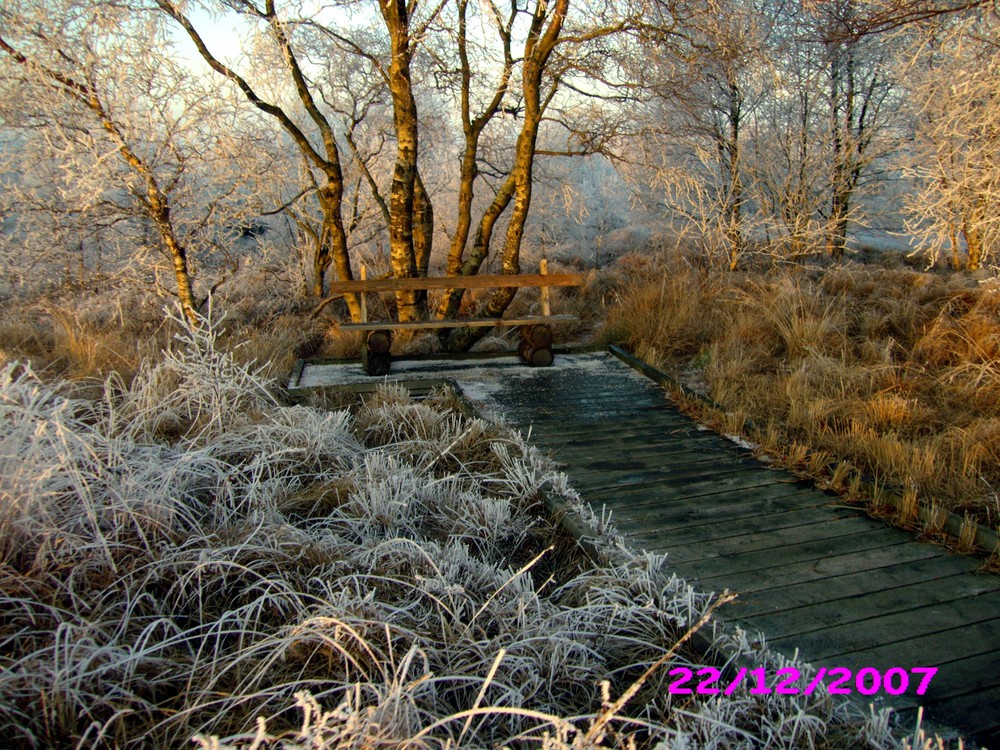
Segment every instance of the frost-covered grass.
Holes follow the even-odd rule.
[[[351,412],[282,404],[260,371],[217,349],[217,328],[184,331],[158,362],[141,366],[131,382],[109,377],[100,399],[73,398],[62,385],[42,382],[28,366],[10,362],[0,369],[0,732],[9,745],[28,747],[186,747],[194,741],[204,748],[463,747],[896,747],[883,715],[865,716],[824,696],[751,695],[743,688],[731,697],[669,696],[665,689],[670,667],[699,661],[683,639],[710,615],[715,601],[672,575],[664,557],[629,553],[610,529],[601,529],[609,564],[594,565],[541,512],[546,494],[579,505],[565,478],[515,432],[460,415],[447,392],[415,404],[402,391],[385,389]],[[728,645],[774,670],[781,658],[748,648],[737,635]]]

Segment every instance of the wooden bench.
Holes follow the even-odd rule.
[[[369,331],[362,349],[362,361],[366,372],[371,375],[383,375],[388,373],[391,363],[390,351],[392,331],[469,327],[515,326],[520,328],[522,339],[518,351],[523,361],[532,366],[549,366],[553,360],[551,348],[552,336],[550,324],[574,322],[580,320],[574,315],[552,315],[550,305],[550,287],[583,286],[586,277],[580,274],[548,274],[547,263],[543,258],[538,274],[454,276],[450,277],[367,279],[365,266],[361,266],[358,280],[331,282],[330,294],[354,293],[359,295],[361,322],[341,324],[341,330]],[[420,321],[372,321],[368,318],[366,293],[434,290],[501,288],[539,287],[541,302],[541,315],[504,318],[435,319]]]

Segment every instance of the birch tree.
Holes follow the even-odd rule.
[[[965,18],[929,26],[910,53],[908,71],[912,97],[917,116],[913,146],[904,156],[904,172],[918,187],[907,202],[907,231],[935,258],[944,250],[949,251],[953,267],[974,270],[1000,253],[1000,63],[1000,20],[993,10]]]
[[[644,74],[652,96],[651,109],[642,139],[652,180],[664,209],[682,219],[684,231],[692,227],[708,255],[720,253],[731,270],[736,267],[747,248],[749,188],[747,176],[747,129],[770,81],[767,56],[769,38],[775,21],[766,6],[749,0],[707,0],[687,4],[677,25],[667,28],[667,36],[656,35],[657,46],[651,56],[643,55],[638,64],[646,66],[653,62],[652,71]]]
[[[533,171],[539,132],[545,107],[555,94],[557,88],[551,87],[543,94],[546,67],[560,39],[569,8],[569,0],[556,0],[550,5],[543,0],[538,0],[531,11],[530,22],[524,43],[521,71],[520,103],[522,122],[509,173],[481,218],[473,249],[462,270],[468,273],[475,273],[485,258],[496,221],[513,201],[513,207],[507,226],[501,259],[502,273],[515,274],[520,271],[520,250],[532,197]],[[479,314],[488,317],[499,317],[513,299],[516,289],[502,287],[493,293]],[[448,340],[449,348],[464,349],[482,334],[472,329],[459,329]]]
[[[765,53],[772,68],[772,82],[748,126],[748,155],[744,168],[755,205],[770,239],[778,251],[794,255],[823,252],[839,260],[846,250],[849,226],[865,221],[864,199],[877,190],[880,176],[877,167],[895,148],[899,135],[897,114],[900,103],[893,58],[895,39],[849,34],[857,0],[834,0],[806,5],[806,12],[794,6],[780,10]]]
[[[313,184],[305,187],[317,198],[323,217],[319,243],[314,256],[313,292],[318,296],[323,295],[327,270],[332,266],[340,279],[349,280],[353,277],[343,214],[345,188],[340,147],[335,125],[323,110],[322,102],[308,76],[292,36],[298,24],[282,16],[273,0],[255,3],[250,0],[236,0],[215,10],[232,9],[242,17],[264,27],[264,32],[277,51],[285,76],[288,91],[294,92],[286,104],[277,95],[267,99],[259,85],[215,54],[182,5],[171,0],[155,0],[157,6],[181,27],[211,70],[237,87],[249,104],[278,123],[299,150],[310,169],[310,180]],[[360,308],[356,295],[347,295],[346,300],[353,319],[360,319]],[[266,79],[272,71],[268,69],[262,77]],[[260,62],[266,68],[269,57]]]
[[[853,4],[846,12],[842,0],[804,0],[802,7],[811,12],[817,11],[834,17],[840,26],[844,38],[859,38],[866,35],[890,32],[929,22],[943,21],[952,16],[989,8],[994,5],[994,0],[867,0]]]
[[[765,98],[748,129],[749,140],[747,172],[751,172],[754,196],[771,247],[778,256],[798,256],[822,251],[825,223],[821,216],[827,194],[827,137],[829,119],[826,114],[823,78],[824,67],[821,46],[801,43],[804,32],[804,19],[798,16],[782,20],[782,33],[776,37],[772,52],[775,68],[773,93]]]
[[[446,269],[449,275],[475,275],[492,249],[494,232],[501,218],[507,219],[499,262],[503,273],[514,274],[520,272],[520,253],[532,201],[535,161],[541,151],[538,138],[556,99],[570,80],[597,75],[594,67],[581,65],[579,51],[590,43],[625,30],[629,22],[605,8],[584,21],[584,15],[571,22],[569,0],[540,1],[521,6],[514,0],[504,7],[491,1],[473,6],[463,0],[431,6],[420,15],[418,2],[410,2],[407,12],[379,2],[394,53],[387,78],[393,94],[398,157],[392,186],[402,197],[396,205],[406,212],[410,150],[403,147],[415,136],[401,124],[421,126],[412,103],[415,45],[436,31],[438,43],[430,62],[422,66],[425,76],[446,83],[444,90],[457,107],[457,120],[461,128],[458,183],[454,227],[448,227],[449,242]],[[491,198],[474,221],[475,195],[483,159],[482,140],[487,129],[511,114],[516,124],[512,157],[490,165],[501,169]],[[433,235],[431,198],[423,187],[419,165],[414,168],[413,214],[425,240]],[[453,350],[464,350],[485,333],[485,329],[457,328],[446,333],[444,345]],[[498,289],[477,312],[483,317],[499,317],[512,300],[516,289]],[[436,312],[442,318],[452,318],[461,304],[465,290],[446,292]],[[414,242],[414,257],[419,275],[426,273],[428,252]],[[412,76],[408,86],[396,84],[405,69]],[[399,240],[399,258],[409,252],[409,242]],[[396,38],[411,38],[409,48]],[[474,222],[476,227],[470,248],[469,240]],[[401,228],[398,236],[405,238],[405,226]],[[559,118],[559,125],[566,127],[566,119]],[[575,93],[587,96],[578,86]]]
[[[16,0],[6,5],[0,16],[0,48],[8,87],[1,112],[9,132],[21,133],[20,149],[7,151],[8,158],[29,155],[32,161],[6,191],[15,211],[45,211],[55,224],[75,218],[78,231],[86,234],[90,220],[108,227],[137,221],[151,226],[158,248],[170,262],[180,303],[187,317],[196,321],[201,302],[196,295],[190,249],[217,228],[217,220],[236,218],[241,212],[230,199],[240,190],[236,179],[211,196],[196,165],[212,165],[212,171],[228,160],[221,119],[208,126],[208,120],[219,114],[218,103],[169,58],[158,53],[170,47],[155,19],[138,16],[119,6],[81,0],[58,3]]]
[[[855,0],[841,0],[822,4],[817,11],[816,24],[823,43],[829,120],[828,196],[825,210],[827,255],[839,260],[845,251],[854,198],[874,161],[892,149],[892,143],[884,138],[893,105],[898,103],[892,56],[892,39],[869,35],[852,37],[851,32],[859,3]]]

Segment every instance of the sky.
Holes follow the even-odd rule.
[[[216,16],[201,8],[192,7],[189,16],[194,26],[199,32],[212,53],[220,60],[228,64],[235,62],[243,52],[243,40],[248,36],[249,27],[239,21],[234,14],[229,14],[225,17]],[[207,67],[189,37],[177,23],[171,23],[171,36],[176,41],[178,55],[185,60],[191,69],[200,72],[207,72]]]

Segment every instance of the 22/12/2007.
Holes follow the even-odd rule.
[[[889,668],[884,672],[872,667],[860,668],[856,673],[846,667],[820,668],[811,678],[794,667],[781,668],[775,672],[773,681],[769,681],[766,668],[740,668],[734,678],[721,687],[722,671],[713,667],[706,667],[695,670],[687,667],[676,667],[667,672],[670,677],[677,677],[668,686],[668,693],[682,695],[732,695],[741,684],[751,685],[750,694],[765,694],[810,695],[823,687],[829,695],[849,695],[855,692],[869,697],[882,692],[893,696],[904,695],[912,686],[916,695],[924,695],[937,671],[938,667]]]

